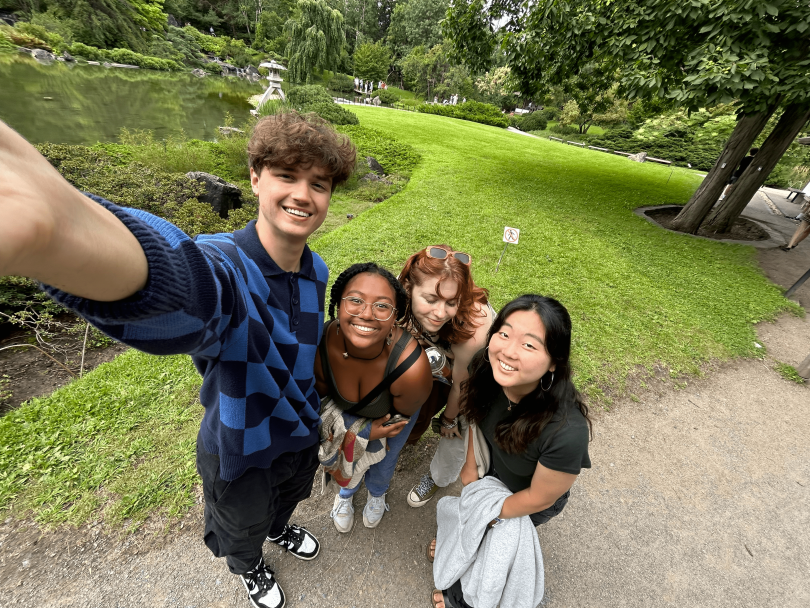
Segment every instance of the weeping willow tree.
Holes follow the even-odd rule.
[[[285,33],[291,38],[285,52],[289,58],[288,73],[293,82],[310,81],[313,70],[330,69],[334,71],[338,67],[345,40],[343,25],[343,17],[339,11],[330,8],[324,0],[299,0],[300,17],[288,19],[284,27]]]

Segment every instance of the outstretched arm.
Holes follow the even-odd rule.
[[[35,279],[77,296],[99,301],[117,301],[132,295],[145,286],[148,276],[148,265],[143,249],[130,231],[111,212],[85,196],[70,184],[24,139],[0,120],[0,246],[0,275],[19,275]]]

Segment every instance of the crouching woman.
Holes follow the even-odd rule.
[[[572,382],[569,362],[571,341],[571,320],[567,311],[557,300],[537,295],[524,295],[506,305],[497,316],[489,332],[487,347],[476,354],[470,365],[470,375],[463,388],[461,411],[470,423],[478,426],[489,450],[489,464],[485,477],[493,477],[503,482],[505,496],[492,513],[495,517],[482,528],[491,529],[500,523],[525,516],[535,526],[545,523],[562,511],[569,498],[571,488],[582,468],[591,468],[588,450],[591,426],[588,410]],[[466,608],[477,595],[463,592],[462,580],[471,580],[462,576],[446,590],[435,590],[432,599],[435,607]],[[479,467],[476,463],[475,434],[470,431],[466,462],[460,474],[464,486],[479,481]],[[447,580],[442,576],[437,576],[436,565],[444,564],[440,528],[438,546],[432,545],[436,554],[433,578]],[[465,486],[461,501],[474,490]],[[529,597],[519,603],[531,606],[533,599]]]

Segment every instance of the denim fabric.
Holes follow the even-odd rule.
[[[417,421],[419,412],[417,411],[411,417],[409,422],[397,436],[387,441],[388,452],[383,460],[371,466],[365,474],[364,479],[366,487],[372,496],[376,497],[381,496],[387,491],[395,470],[399,455]],[[339,493],[341,498],[349,498],[360,488],[360,483],[353,489],[341,488]]]

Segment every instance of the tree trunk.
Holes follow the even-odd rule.
[[[728,232],[748,203],[762,185],[784,153],[810,118],[810,104],[804,102],[789,105],[749,166],[736,182],[732,191],[721,204],[710,213],[705,223],[705,227],[716,233]]]
[[[673,221],[671,228],[683,232],[695,234],[721,194],[733,173],[775,110],[775,106],[769,110],[745,115],[739,120],[717,161],[687,204]]]

